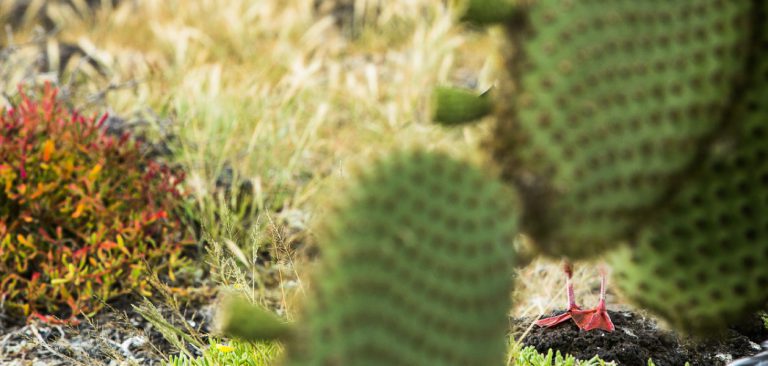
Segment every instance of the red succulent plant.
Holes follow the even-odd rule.
[[[180,220],[174,214],[183,202],[184,195],[180,185],[184,177],[164,164],[144,158],[140,143],[126,134],[118,136],[108,134],[102,126],[107,117],[89,118],[66,108],[57,97],[57,89],[48,85],[33,97],[21,92],[20,102],[0,113],[0,302],[23,310],[28,314],[39,311],[59,314],[65,309],[71,318],[82,313],[91,314],[103,307],[103,301],[128,292],[148,293],[147,265],[165,271],[172,277],[174,268],[178,267],[183,246],[191,241]]]

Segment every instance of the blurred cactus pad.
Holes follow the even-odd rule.
[[[518,2],[517,11],[510,11],[506,1],[471,1],[466,18],[472,19],[473,14],[495,14],[481,7],[501,8],[496,14],[508,14],[503,20],[481,15],[478,23],[500,22],[507,33],[501,50],[505,66],[494,94],[498,121],[490,145],[492,154],[504,170],[504,178],[518,187],[525,208],[520,224],[546,254],[579,258],[595,255],[634,234],[645,218],[654,213],[677,188],[728,121],[728,113],[745,78],[748,53],[754,48],[751,36],[759,21],[753,14],[758,1],[574,1],[546,0]]]
[[[678,329],[701,334],[724,326],[767,303],[768,249],[765,220],[768,189],[765,131],[768,127],[768,85],[765,50],[768,43],[768,5],[761,1],[534,1],[470,0],[463,19],[479,24],[498,24],[504,29],[501,52],[504,63],[493,100],[497,123],[488,147],[503,171],[503,178],[519,190],[522,202],[521,231],[530,234],[541,253],[578,259],[595,256],[628,241],[632,246],[613,257],[620,287],[629,298],[662,316]],[[485,97],[453,90],[460,98],[444,98],[445,90],[437,89],[437,99],[454,105],[435,108],[442,113],[456,111],[453,119],[438,115],[436,119],[454,124],[480,117],[474,112]]]
[[[677,328],[698,333],[723,328],[725,324],[765,307],[768,302],[768,170],[768,38],[768,5],[761,5],[756,13],[764,21],[755,32],[753,44],[760,45],[750,57],[748,68],[749,79],[728,112],[728,127],[702,159],[702,163],[677,195],[671,199],[663,213],[656,217],[631,248],[623,251],[612,259],[617,272],[617,282],[623,293],[645,307],[659,313]]]
[[[0,284],[0,297],[6,305],[28,314],[39,311],[68,316],[93,313],[103,306],[103,301],[133,291],[146,295],[149,291],[146,264],[152,265],[172,278],[183,246],[191,241],[176,214],[184,197],[180,185],[184,177],[163,164],[145,159],[139,143],[126,134],[115,136],[107,134],[102,125],[106,117],[89,118],[67,108],[57,97],[55,88],[47,85],[44,90],[27,95],[22,91],[16,104],[0,113],[0,271],[3,275]]]
[[[503,185],[477,168],[440,154],[420,152],[399,152],[372,163],[364,168],[323,219],[318,230],[322,259],[312,283],[312,293],[286,349],[286,365],[494,365],[503,362],[510,295],[512,288],[513,242],[516,226],[515,209]],[[255,329],[256,338],[262,338],[260,329]]]
[[[512,280],[512,243],[516,228],[515,210],[503,185],[474,167],[439,154],[419,152],[400,152],[373,163],[364,169],[323,222],[318,233],[323,257],[313,288],[314,294],[307,305],[302,330],[295,342],[288,345],[288,365],[318,365],[331,364],[356,365],[489,365],[502,363]]]

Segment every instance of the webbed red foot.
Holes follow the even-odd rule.
[[[572,318],[572,315],[574,312],[581,311],[578,306],[574,306],[566,311],[565,313],[559,315],[538,320],[535,324],[542,327],[552,327],[559,324],[567,321]]]
[[[600,329],[609,332],[615,331],[615,327],[608,314],[605,304],[606,276],[604,269],[601,269],[601,285],[600,300],[597,306],[593,309],[583,310],[575,303],[573,285],[571,281],[572,275],[572,267],[568,262],[564,262],[564,271],[567,275],[566,284],[568,303],[568,310],[564,313],[559,315],[538,320],[535,324],[542,327],[552,327],[567,321],[572,318],[579,328],[585,331]]]
[[[573,286],[571,281],[572,275],[572,268],[569,262],[565,262],[563,266],[564,271],[567,277],[566,280],[566,285],[568,304],[568,309],[565,313],[555,316],[538,320],[535,324],[542,327],[551,327],[567,321],[572,318],[572,315],[576,312],[582,309],[575,303]]]
[[[596,308],[585,310],[580,310],[574,311],[571,315],[573,319],[582,330],[589,331],[595,329],[601,329],[608,332],[614,331],[615,327],[608,314],[606,309],[604,300],[601,300]]]
[[[608,332],[612,332],[615,328],[615,327],[608,314],[605,306],[606,278],[605,269],[601,269],[601,280],[600,299],[598,304],[595,308],[586,310],[577,310],[572,313],[572,318],[581,329],[587,331],[595,329],[601,329]]]

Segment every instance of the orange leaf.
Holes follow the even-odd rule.
[[[87,253],[89,248],[88,247],[84,247],[77,250],[73,253],[73,258],[79,258]]]
[[[99,249],[102,250],[109,250],[118,246],[118,244],[114,242],[110,241],[104,241],[99,245]]]
[[[85,208],[85,206],[82,202],[78,204],[75,210],[72,214],[71,217],[73,218],[77,218],[81,216]]]
[[[36,189],[29,197],[29,199],[35,199],[45,193],[45,188],[43,184],[39,182]]]
[[[35,248],[34,246],[27,238],[20,234],[18,234],[17,237],[17,241],[21,243],[23,245],[31,248]]]
[[[42,153],[43,153],[42,161],[47,162],[50,160],[52,154],[55,150],[55,145],[53,141],[49,139],[44,144]]]
[[[88,180],[92,182],[95,181],[98,176],[98,175],[102,168],[101,164],[96,164],[89,172],[87,178]]]

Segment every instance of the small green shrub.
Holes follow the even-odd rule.
[[[0,299],[7,305],[27,314],[38,311],[57,312],[68,309],[70,318],[82,313],[90,315],[103,307],[103,301],[134,290],[146,295],[150,292],[145,269],[148,264],[173,278],[173,269],[179,265],[182,246],[190,242],[174,212],[180,208],[183,196],[180,186],[184,176],[159,163],[143,159],[140,143],[126,135],[109,136],[101,126],[106,118],[88,118],[68,109],[56,98],[57,90],[48,84],[39,96],[33,97],[22,93],[20,102],[0,114],[0,274]]]
[[[191,358],[183,354],[179,356],[171,356],[165,366],[210,366],[227,365],[250,366],[265,366],[274,365],[277,358],[280,354],[281,348],[273,343],[245,342],[232,340],[228,345],[212,339],[208,348],[204,351],[202,356],[195,358]]]
[[[534,347],[530,346],[520,349],[519,344],[512,344],[508,364],[510,366],[610,366],[616,364],[613,362],[608,362],[601,359],[597,355],[588,360],[579,360],[572,356],[567,354],[563,356],[560,351],[554,351],[550,348],[546,354],[539,353]],[[647,366],[655,366],[655,363],[650,358],[647,363]],[[689,366],[689,362],[684,365]]]
[[[606,362],[596,356],[589,360],[585,361],[581,361],[570,355],[563,356],[559,350],[555,352],[551,349],[545,354],[539,353],[532,345],[519,350],[513,350],[510,361],[510,365],[519,366],[597,366],[614,365],[614,363]]]
[[[768,312],[764,312],[761,314],[761,318],[763,322],[765,328],[768,329]]]

